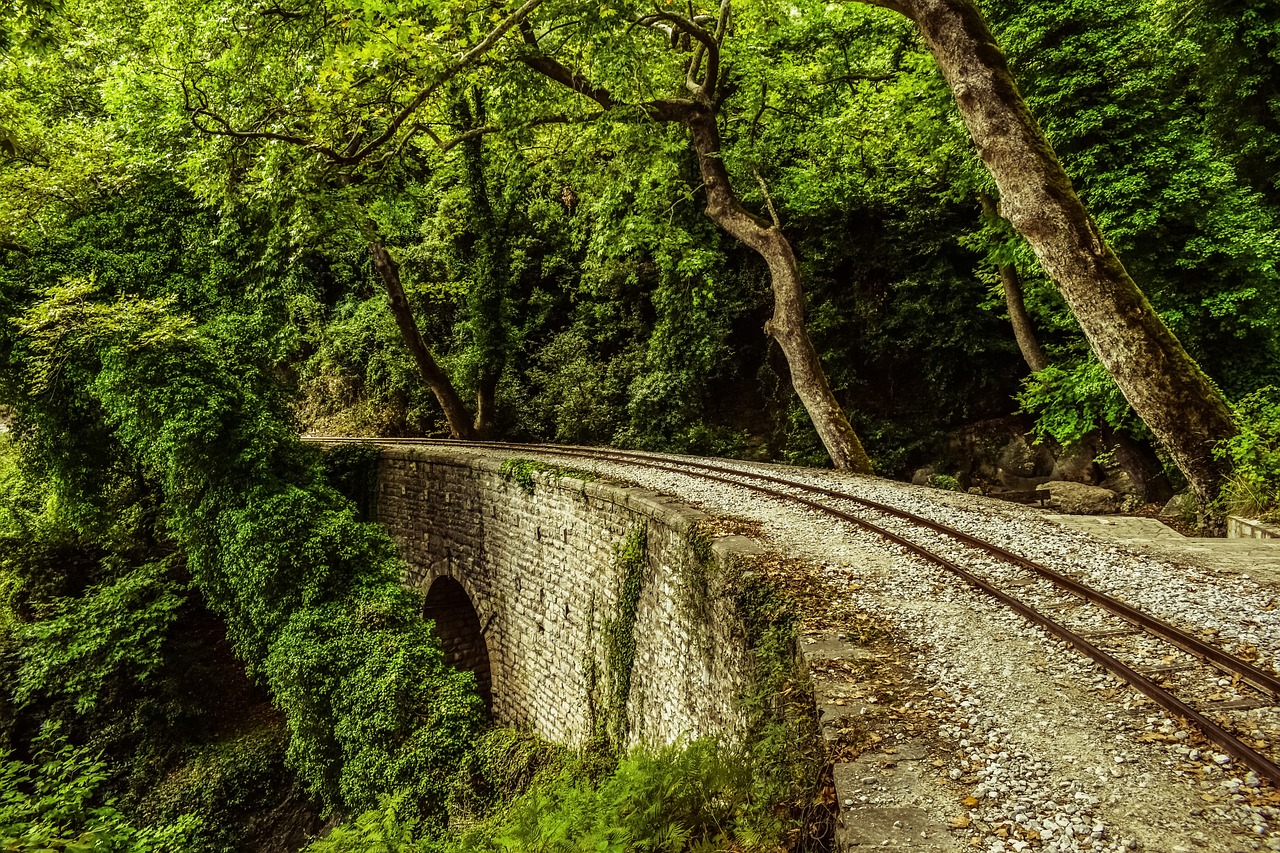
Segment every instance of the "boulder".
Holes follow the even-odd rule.
[[[1041,486],[1050,492],[1049,507],[1065,514],[1097,515],[1117,512],[1121,504],[1121,499],[1118,493],[1109,489],[1071,481],[1052,481]]]
[[[930,479],[937,473],[935,468],[931,467],[923,467],[916,470],[913,474],[911,480],[911,484],[919,486],[924,486],[929,485]]]
[[[1166,504],[1159,514],[1163,518],[1177,519],[1190,522],[1196,520],[1198,509],[1195,498],[1192,492],[1188,490],[1173,496]]]
[[[997,461],[997,466],[1002,475],[1023,478],[1029,478],[1035,475],[1037,458],[1036,454],[1028,444],[1024,436],[1016,435],[1007,443],[1001,451]]]
[[[1123,495],[1142,497],[1142,491],[1134,482],[1132,476],[1128,471],[1121,469],[1109,475],[1100,485]]]
[[[1094,461],[1095,449],[1091,443],[1083,441],[1064,451],[1057,459],[1050,478],[1056,481],[1070,481],[1080,483],[1092,484],[1098,482],[1097,467]]]

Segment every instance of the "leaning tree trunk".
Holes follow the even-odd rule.
[[[764,221],[746,209],[732,187],[721,158],[719,128],[713,111],[710,107],[691,111],[685,119],[696,151],[707,197],[706,214],[716,223],[759,254],[768,264],[774,301],[774,312],[764,329],[779,345],[787,361],[794,387],[836,469],[872,474],[872,465],[858,437],[843,412],[830,387],[816,351],[805,329],[802,281],[791,245],[777,224]]]
[[[979,153],[1000,189],[1002,212],[1030,245],[1069,305],[1093,349],[1130,404],[1185,474],[1203,505],[1216,495],[1225,473],[1212,454],[1214,445],[1237,432],[1230,410],[1223,397],[1156,314],[1084,208],[1042,130],[1033,119],[982,16],[973,0],[862,0],[907,14],[917,25],[951,89]]]
[[[423,339],[407,299],[399,273],[399,266],[379,239],[370,239],[370,245],[374,266],[384,284],[390,308],[405,343],[413,357],[422,379],[435,395],[443,410],[452,438],[470,440],[475,437],[469,413],[448,377],[433,358]]]

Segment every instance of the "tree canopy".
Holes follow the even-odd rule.
[[[1280,499],[1280,12],[1269,0],[980,0],[609,0],[26,0],[0,10],[0,413],[13,428],[0,439],[0,746],[21,753],[11,775],[70,767],[108,782],[159,834],[196,832],[200,849],[235,849],[244,837],[200,831],[175,803],[204,803],[206,824],[236,825],[273,779],[319,810],[372,811],[349,837],[394,825],[407,836],[442,819],[463,765],[479,776],[498,772],[473,750],[483,717],[468,675],[451,670],[399,578],[393,547],[340,488],[342,459],[323,459],[298,441],[300,432],[536,439],[730,455],[907,476],[976,423],[1011,423],[1051,444],[1143,459],[1143,484],[1189,485],[1209,518],[1232,506],[1275,513]],[[666,773],[637,758],[591,801],[565,796],[607,834],[626,787]],[[262,726],[228,732],[229,711],[198,688],[200,681],[229,685]],[[680,771],[735,782],[742,769],[694,750]],[[185,668],[202,642],[220,650],[207,670]],[[127,699],[139,710],[125,721],[108,710]]]

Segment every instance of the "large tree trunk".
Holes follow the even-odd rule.
[[[1203,505],[1217,494],[1225,471],[1212,455],[1213,445],[1237,432],[1230,410],[1221,394],[1159,318],[1085,210],[1045,136],[1029,112],[984,19],[972,0],[863,0],[904,13],[916,23],[950,87],[980,155],[999,187],[1003,214],[1029,242],[1045,270],[1063,294],[1095,352],[1130,404],[1185,474]]]
[[[1032,372],[1037,372],[1048,366],[1047,357],[1039,343],[1024,301],[1022,282],[1015,266],[1011,264],[999,263],[997,267],[1016,341],[1025,361]],[[995,199],[983,192],[980,199],[984,212],[990,217],[995,218],[1000,217]]]
[[[747,210],[733,190],[721,158],[719,129],[714,112],[709,108],[691,110],[683,121],[691,132],[707,196],[706,214],[719,226],[761,255],[768,265],[774,301],[774,312],[764,329],[779,345],[788,363],[793,387],[805,408],[835,468],[860,473],[872,473],[871,463],[861,443],[832,392],[816,351],[805,329],[802,281],[791,245],[777,224],[764,221]]]
[[[399,273],[399,266],[379,239],[370,239],[370,245],[374,266],[384,284],[390,309],[395,319],[405,343],[413,357],[422,378],[441,404],[452,438],[470,440],[475,437],[470,415],[448,377],[433,358],[423,339],[405,294]]]
[[[497,377],[486,374],[481,377],[477,391],[477,403],[474,424],[475,438],[482,440],[492,439],[496,426],[496,399]]]
[[[462,152],[467,192],[471,202],[470,229],[475,235],[475,240],[469,251],[472,285],[467,298],[467,307],[477,359],[475,435],[481,439],[491,438],[496,426],[496,389],[507,359],[509,345],[504,307],[511,278],[510,261],[507,251],[505,229],[499,226],[489,197],[482,135],[462,143]],[[482,93],[474,87],[455,103],[455,112],[462,127],[482,126],[486,123]]]

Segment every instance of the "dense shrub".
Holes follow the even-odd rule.
[[[25,762],[0,749],[0,849],[17,853],[168,853],[186,848],[188,838],[198,825],[192,817],[184,816],[168,826],[144,828],[135,827],[112,803],[101,796],[101,787],[110,774],[101,759],[69,745],[57,729],[49,726],[37,737],[35,761]]]
[[[1268,386],[1244,398],[1237,404],[1237,415],[1240,433],[1218,448],[1219,456],[1230,463],[1231,474],[1221,499],[1223,506],[1228,512],[1274,521],[1280,521],[1280,387]]]

